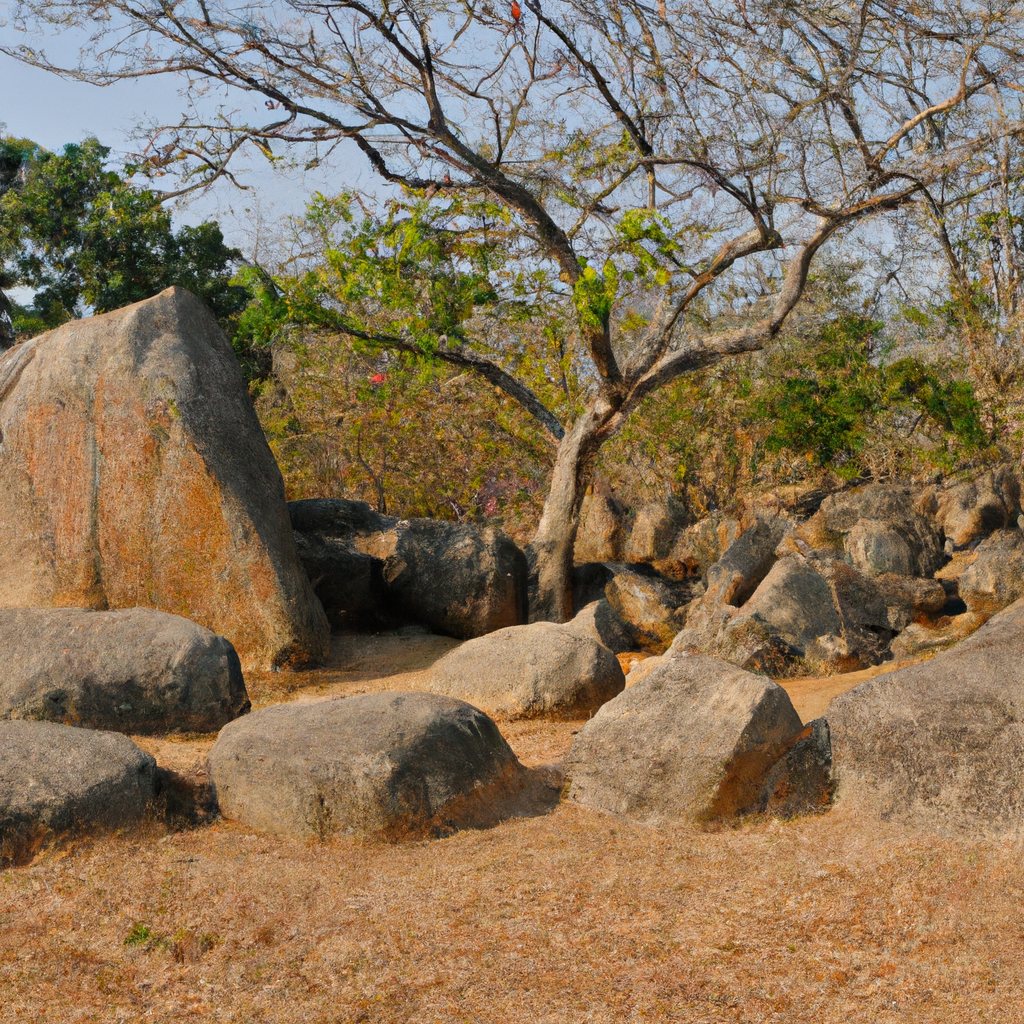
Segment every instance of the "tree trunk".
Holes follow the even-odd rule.
[[[559,445],[549,490],[538,530],[528,550],[530,565],[530,621],[567,622],[572,616],[572,581],[575,543],[583,497],[591,478],[595,459],[601,443],[599,431],[611,411],[602,413],[592,408],[582,415],[568,431]]]

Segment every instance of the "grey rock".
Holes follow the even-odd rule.
[[[743,530],[738,519],[714,515],[686,528],[678,533],[671,548],[665,557],[652,563],[655,569],[665,577],[675,580],[699,577],[704,578],[711,566],[715,564],[738,538]]]
[[[435,694],[385,692],[315,703],[275,705],[253,713],[224,727],[209,757],[210,774],[222,816],[262,831],[294,836],[325,838],[336,832],[348,832],[391,841],[443,834],[456,829],[486,827],[508,817],[543,813],[559,800],[560,780],[553,772],[524,769],[489,717],[466,703]]]
[[[20,721],[0,721],[0,861],[21,862],[44,835],[121,827],[139,821],[155,794],[156,762],[123,735],[74,728],[52,723]]]
[[[401,520],[376,513],[366,503],[334,499],[314,499],[288,503],[303,562],[329,617],[337,624],[413,622],[464,640],[527,621],[527,566],[525,556],[509,537],[494,529],[425,519]]]
[[[706,821],[758,810],[769,769],[796,743],[803,727],[785,691],[770,679],[754,675],[721,661],[699,655],[668,658],[639,682],[608,703],[579,731],[567,758],[566,771],[571,783],[568,799],[594,809],[623,815],[643,822]]]
[[[658,504],[645,504],[637,511],[624,553],[623,560],[629,563],[653,563],[665,557],[670,551],[678,529],[677,523],[668,507]]]
[[[0,647],[6,659],[0,678],[0,719],[32,719],[135,734],[163,733],[176,731],[211,732],[249,710],[249,701],[237,653],[228,641],[184,618],[144,608],[101,613],[75,609],[0,609]]]
[[[977,614],[992,615],[1024,596],[1024,535],[1017,528],[996,531],[977,546],[973,563],[966,567],[959,579],[959,594],[969,610]]]
[[[605,587],[605,595],[610,608],[625,625],[632,638],[632,650],[640,650],[655,654],[663,653],[686,622],[687,609],[693,593],[685,584],[669,582],[650,571],[644,572],[628,566],[614,566],[613,575]]]
[[[865,815],[941,829],[995,831],[1018,830],[1024,819],[1024,603],[1019,601],[990,620],[972,636],[934,658],[873,679],[833,699],[826,713],[830,731],[838,800]]]
[[[867,576],[877,576],[890,573],[905,576],[930,577],[942,565],[945,558],[941,533],[935,521],[919,510],[909,489],[895,485],[877,484],[831,495],[823,501],[817,513],[792,532],[778,553],[843,557]]]
[[[577,635],[587,637],[597,642],[616,654],[634,650],[635,642],[632,631],[612,608],[606,598],[602,597],[598,600],[593,601],[580,610],[565,627]]]
[[[968,612],[960,615],[943,618],[932,624],[914,622],[909,624],[891,643],[890,650],[894,660],[909,660],[948,649],[972,634],[986,622],[989,616]]]
[[[467,701],[492,716],[510,720],[526,718],[584,718],[624,689],[625,677],[613,653],[598,642],[575,631],[570,624],[536,623],[503,629],[460,645],[434,664],[427,682],[429,690]]]
[[[283,480],[261,428],[230,344],[204,304],[182,288],[171,288],[148,300],[103,315],[73,320],[0,356],[0,607],[86,607],[101,610],[144,606],[183,615],[228,638],[246,666],[265,667],[311,663],[326,657],[330,628],[298,559],[285,504]]]

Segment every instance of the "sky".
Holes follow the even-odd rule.
[[[154,77],[102,87],[68,80],[0,54],[0,121],[9,135],[28,138],[51,150],[93,135],[113,150],[112,160],[138,149],[133,133],[139,124],[154,119],[174,123],[184,105],[172,78]],[[286,215],[301,213],[309,196],[317,190],[333,195],[347,188],[373,187],[372,175],[354,146],[330,166],[313,173],[274,171],[260,158],[248,164],[243,178],[254,190],[246,193],[223,181],[209,193],[175,205],[175,218],[179,224],[193,224],[212,218],[221,221],[228,242],[245,250],[250,242],[255,209],[269,222]],[[51,56],[73,61],[78,43],[72,37],[46,41],[46,50]],[[20,42],[20,35],[0,24],[0,37],[6,42]]]

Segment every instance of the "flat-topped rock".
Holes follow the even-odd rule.
[[[0,721],[0,860],[19,861],[27,843],[42,834],[93,830],[125,826],[140,820],[155,793],[156,762],[123,735],[76,728],[45,722]]]
[[[427,683],[429,690],[465,700],[493,716],[509,720],[529,718],[584,718],[624,689],[625,679],[620,664],[609,649],[571,624],[557,625],[545,621],[503,629],[460,645],[435,663]]]
[[[0,719],[40,720],[136,734],[215,731],[250,708],[238,656],[229,641],[184,618],[143,608],[103,613],[77,609],[0,609],[0,648],[5,658],[0,670]]]
[[[84,607],[102,610],[143,606],[183,615],[229,639],[246,666],[297,665],[325,658],[329,639],[328,624],[298,559],[287,511],[281,474],[263,435],[231,346],[208,309],[186,290],[173,287],[148,300],[103,315],[72,321],[0,355],[0,607]]]
[[[541,813],[557,802],[561,780],[548,771],[524,769],[494,723],[483,712],[463,702],[435,694],[384,692],[329,701],[270,706],[229,724],[222,731],[209,757],[210,775],[222,815],[257,829],[291,836],[324,838],[336,832],[350,832],[391,841],[443,834],[455,829],[487,827],[505,818]]]

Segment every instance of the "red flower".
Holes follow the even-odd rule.
[[[372,384],[380,384],[388,379],[388,374],[384,373],[378,373],[369,378],[369,382]]]

